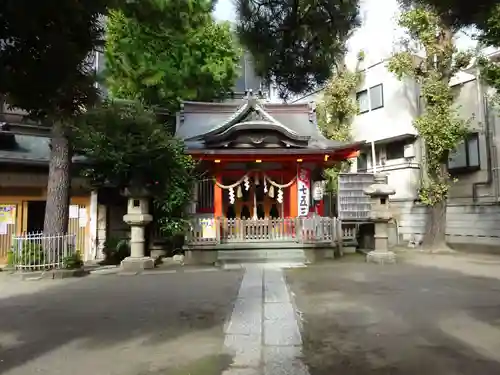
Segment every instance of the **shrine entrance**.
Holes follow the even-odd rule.
[[[229,194],[225,194],[228,198],[224,200],[225,212],[225,217],[229,219],[237,218],[240,219],[249,219],[253,218],[262,219],[275,219],[283,216],[283,202],[281,203],[277,202],[276,197],[271,197],[262,190],[264,190],[263,186],[252,186],[249,190],[241,193],[241,197],[237,197],[233,205],[230,204],[229,199]]]
[[[256,170],[257,171],[241,172],[244,176],[238,179],[227,177],[222,179],[223,183],[219,183],[217,186],[223,190],[223,217],[230,219],[261,219],[277,219],[285,217],[289,202],[285,200],[290,187],[295,181],[295,176],[286,184],[282,183],[283,172],[270,172],[266,173]],[[268,173],[279,176],[274,178],[269,177]]]

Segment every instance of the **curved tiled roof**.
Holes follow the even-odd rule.
[[[339,148],[347,144],[325,138],[317,126],[315,112],[309,104],[278,104],[260,103],[256,98],[249,96],[243,102],[235,103],[216,103],[184,102],[183,111],[179,114],[178,119],[176,135],[185,141],[188,149],[202,149],[206,147],[204,141],[218,134],[222,134],[235,126],[241,127],[240,123],[245,125],[245,119],[253,111],[262,117],[261,121],[246,121],[249,124],[254,125],[256,130],[264,130],[272,127],[276,129],[280,128],[285,135],[301,138],[308,141],[308,149],[315,150]]]

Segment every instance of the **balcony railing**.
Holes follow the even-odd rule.
[[[267,219],[239,219],[213,218],[205,219],[199,218],[193,219],[191,228],[186,237],[186,245],[193,246],[214,245],[218,244],[244,242],[291,242],[307,244],[337,244],[337,241],[354,238],[354,228],[343,228],[340,220],[336,218],[320,217],[311,217],[309,218],[289,218]]]

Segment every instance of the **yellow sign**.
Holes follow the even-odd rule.
[[[16,211],[16,207],[17,206],[13,205],[0,204],[0,224],[15,224]]]
[[[213,219],[203,219],[201,220],[202,232],[202,237],[206,239],[211,239],[216,237],[215,227]]]

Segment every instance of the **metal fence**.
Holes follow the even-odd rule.
[[[42,233],[31,233],[12,237],[12,247],[11,258],[9,262],[16,270],[38,270],[57,269],[64,268],[65,260],[69,257],[74,256],[77,250],[75,245],[76,241],[76,234],[55,235],[47,236]]]

